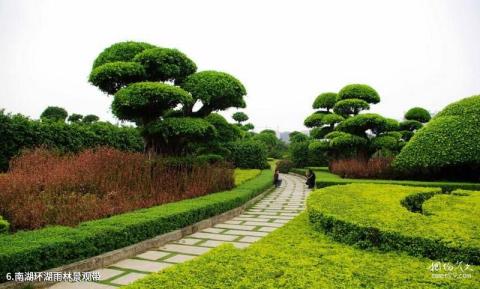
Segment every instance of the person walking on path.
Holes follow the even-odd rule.
[[[276,169],[274,175],[273,183],[277,189],[280,185],[281,183],[280,174],[279,176],[279,171],[280,170]]]
[[[307,172],[307,179],[306,183],[308,187],[308,188],[313,189],[315,186],[316,180],[316,176],[312,170],[310,169],[308,169]]]

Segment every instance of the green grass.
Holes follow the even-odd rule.
[[[429,268],[432,264],[432,260],[412,257],[400,252],[382,252],[374,250],[363,250],[333,241],[323,233],[315,231],[310,227],[306,214],[302,214],[291,222],[243,250],[236,249],[230,245],[223,245],[191,261],[170,267],[161,272],[152,274],[124,288],[131,289],[180,288],[246,288],[290,288],[294,289],[309,288],[422,288],[463,288],[468,289],[477,288],[480,281],[479,267],[475,266],[469,267],[473,270],[471,279],[443,279],[433,278]]]
[[[453,262],[460,261],[480,265],[480,192],[468,191],[461,191],[450,194],[441,194],[440,188],[435,188],[389,185],[367,184],[350,184],[339,186],[331,186],[313,192],[308,198],[307,205],[309,216],[316,229],[325,231],[336,240],[365,247],[377,247],[384,250],[404,250],[416,256],[424,256],[436,259],[448,260]],[[421,210],[423,201],[424,214],[412,212],[408,209]]]
[[[93,221],[85,222],[75,227],[52,226],[33,231],[17,232],[13,234],[0,234],[0,282],[4,282],[7,272],[14,272],[41,271],[77,261],[120,248],[178,229],[238,207],[272,186],[273,174],[271,170],[263,170],[258,176],[229,191],[215,193],[200,197],[131,212]]]
[[[452,191],[457,189],[476,190],[480,190],[480,183],[462,182],[434,181],[435,182],[427,181],[405,180],[395,180],[373,179],[355,179],[343,178],[330,172],[323,167],[322,166],[320,170],[316,170],[313,168],[316,175],[316,184],[317,188],[321,188],[335,185],[339,185],[355,183],[362,183],[385,184],[394,184],[408,186],[435,187],[440,187],[444,191]],[[306,169],[294,168],[292,172],[303,175],[305,174]]]
[[[238,168],[234,170],[235,187],[257,176],[261,173],[261,170],[257,169],[240,169]]]

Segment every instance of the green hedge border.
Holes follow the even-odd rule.
[[[326,214],[322,212],[322,206],[313,204],[319,197],[313,192],[309,197],[307,201],[307,210],[310,222],[313,228],[318,231],[324,232],[336,241],[351,245],[355,245],[363,249],[372,248],[376,248],[383,251],[404,251],[411,255],[418,257],[426,257],[434,260],[438,260],[454,262],[462,262],[476,265],[480,264],[480,248],[476,247],[452,247],[447,243],[441,240],[421,237],[404,235],[397,232],[384,231],[376,227],[368,226],[364,226],[339,219],[332,215]],[[401,201],[401,204],[411,211],[419,211],[424,201],[428,199],[439,192],[431,191],[433,192],[414,192]]]
[[[82,223],[76,227],[53,226],[33,231],[18,232],[14,234],[0,235],[0,282],[6,282],[6,273],[40,271],[71,263],[127,246],[179,229],[238,207],[271,187],[273,174],[272,170],[263,170],[260,175],[240,185],[233,190],[211,194],[206,196],[185,200],[114,216],[109,218],[86,222]]]
[[[402,180],[392,180],[370,179],[344,179],[332,174],[332,179],[323,179],[317,176],[316,187],[318,188],[322,188],[330,186],[339,185],[362,183],[383,184],[389,184],[409,186],[426,187],[440,187],[443,192],[450,192],[458,189],[473,190],[480,190],[480,183],[452,182],[434,182],[424,181]],[[302,175],[304,175],[307,169],[295,168],[290,170],[291,172]],[[320,171],[325,172],[329,172],[322,168]]]

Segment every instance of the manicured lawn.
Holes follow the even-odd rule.
[[[238,168],[234,170],[235,187],[245,182],[246,181],[251,179],[259,175],[261,171],[262,170],[256,169],[238,169]]]
[[[325,231],[336,240],[365,247],[376,247],[386,250],[404,250],[416,256],[422,256],[454,262],[464,262],[472,264],[480,264],[480,192],[470,191],[455,191],[451,194],[442,194],[440,188],[415,187],[410,186],[368,184],[350,184],[339,186],[331,186],[313,192],[308,198],[307,205],[310,220],[318,230]],[[409,211],[422,209],[424,213]]]
[[[479,266],[470,266],[473,271],[470,278],[459,279],[433,278],[430,269],[433,260],[413,257],[400,252],[382,252],[374,250],[363,250],[334,241],[323,233],[313,230],[308,221],[306,214],[302,214],[285,226],[275,231],[246,249],[240,250],[228,245],[221,246],[202,256],[186,263],[174,266],[161,272],[150,275],[125,288],[131,289],[168,288],[303,288],[461,288],[469,289],[477,288],[480,281]]]

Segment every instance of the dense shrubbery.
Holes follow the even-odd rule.
[[[394,167],[403,174],[412,177],[424,177],[452,179],[466,179],[479,180],[480,172],[480,96],[473,96],[448,105],[444,110],[437,114],[434,118],[418,131],[403,149],[394,162]]]
[[[105,148],[100,148],[95,150],[87,150],[77,154],[60,155],[41,149],[28,152],[13,160],[9,172],[0,179],[0,214],[9,221],[13,230],[42,228],[47,225],[67,225],[72,226],[84,221],[106,217],[133,210],[199,196],[233,187],[233,170],[224,164],[210,165],[206,163],[200,164],[190,162],[186,164],[176,164],[165,162],[160,159],[154,162],[150,161],[146,155],[139,153],[131,153]]]
[[[269,167],[267,160],[267,150],[266,146],[262,143],[257,141],[251,140],[241,140],[235,142],[229,143],[227,146],[231,153],[227,160],[231,161],[237,168],[265,169]]]
[[[141,151],[143,148],[143,141],[137,129],[128,127],[120,127],[104,122],[96,122],[88,125],[79,123],[67,124],[63,122],[43,121],[37,121],[31,120],[21,115],[14,115],[6,114],[0,109],[0,134],[2,137],[0,144],[0,171],[5,171],[11,158],[16,155],[24,148],[32,148],[40,146],[45,146],[57,149],[64,152],[77,152],[84,149],[99,146],[107,146],[127,151]]]
[[[5,277],[7,273],[41,271],[87,258],[130,245],[189,225],[238,207],[272,186],[272,174],[271,170],[265,170],[256,178],[245,183],[230,191],[223,192],[140,210],[103,219],[81,223],[75,228],[59,226],[48,227],[34,231],[18,232],[14,234],[0,236],[0,282],[6,281]]]
[[[391,163],[393,160],[393,158],[376,157],[366,160],[356,159],[345,159],[335,160],[331,161],[330,166],[331,172],[344,178],[390,178],[394,175],[391,167]]]
[[[307,203],[310,220],[316,229],[324,231],[336,240],[350,244],[355,244],[363,248],[374,247],[384,250],[398,250],[405,251],[415,256],[423,256],[431,259],[472,264],[480,264],[480,241],[478,237],[480,206],[480,192],[463,191],[461,196],[455,194],[436,196],[442,191],[438,188],[426,188],[389,185],[359,184],[351,184],[342,186],[333,186],[316,191],[310,195]],[[421,201],[431,214],[412,213],[406,209],[421,211]]]
[[[289,160],[281,160],[276,163],[276,169],[278,169],[280,173],[289,173],[290,171],[294,166],[293,162],[292,162]]]

